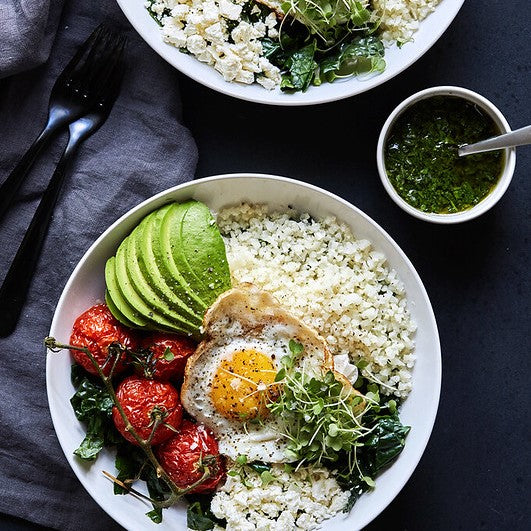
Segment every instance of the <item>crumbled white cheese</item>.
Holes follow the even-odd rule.
[[[207,46],[205,39],[199,35],[195,34],[188,37],[186,41],[186,45],[189,51],[195,55],[198,55],[205,51]]]
[[[216,1],[210,0],[212,1],[205,1],[202,6],[202,13],[204,22],[208,24],[211,23],[215,23],[219,21],[220,13],[219,7]]]
[[[226,81],[250,84],[257,82],[270,91],[280,84],[281,78],[280,70],[264,57],[261,39],[267,36],[274,38],[278,36],[278,22],[273,12],[265,20],[252,23],[240,19],[245,0],[156,0],[149,7],[162,18],[162,31],[165,42],[187,50],[199,60],[212,66],[221,74]],[[229,21],[240,22],[235,25],[231,22],[230,32],[227,24]]]
[[[226,531],[264,531],[307,530],[316,529],[322,521],[332,517],[344,508],[349,498],[349,492],[342,490],[333,476],[327,469],[314,467],[301,467],[298,471],[286,472],[283,465],[272,465],[271,472],[274,479],[264,486],[259,475],[246,469],[244,485],[240,474],[227,477],[227,481],[215,495],[211,503],[211,509],[216,517],[227,519]]]
[[[220,0],[219,4],[220,14],[226,18],[230,20],[238,20],[241,14],[242,6],[238,5],[227,0]]]
[[[276,27],[277,23],[277,18],[275,14],[275,13],[272,12],[265,18],[264,22],[265,24],[269,29],[274,28]]]
[[[171,11],[172,17],[174,17],[177,19],[182,20],[189,13],[190,9],[189,5],[183,4],[178,4],[174,7],[173,7]]]
[[[223,45],[226,40],[225,32],[220,22],[216,22],[216,23],[209,26],[205,29],[205,38],[209,40],[212,44],[216,44]]]

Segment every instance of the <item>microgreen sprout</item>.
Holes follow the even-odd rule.
[[[311,34],[319,36],[323,42],[330,44],[336,43],[350,33],[367,30],[370,28],[369,24],[374,17],[371,11],[367,8],[368,2],[353,0],[285,0],[281,5],[283,11],[288,16],[297,20],[309,29]]]
[[[361,418],[368,409],[379,402],[378,389],[371,389],[365,397],[352,388],[345,390],[344,384],[337,379],[331,369],[320,375],[308,373],[303,366],[299,368],[296,362],[304,350],[303,345],[291,339],[289,343],[290,355],[281,358],[282,367],[277,374],[276,381],[282,384],[282,392],[278,400],[268,405],[271,412],[282,419],[285,427],[285,435],[288,440],[288,450],[290,455],[299,462],[309,461],[323,464],[338,461],[340,451],[350,452],[360,438],[369,431],[361,424]]]
[[[401,451],[409,428],[402,426],[397,417],[397,404],[395,400],[383,401],[377,384],[364,379],[358,383],[364,394],[352,386],[331,369],[324,368],[321,372],[307,369],[304,363],[297,363],[304,351],[303,345],[290,340],[289,348],[290,354],[281,359],[281,368],[277,374],[276,381],[282,390],[278,399],[268,405],[270,412],[282,421],[287,442],[287,455],[297,464],[287,466],[296,470],[306,462],[339,469],[339,480],[357,496],[364,490],[374,487],[374,477],[377,471],[391,462]],[[361,361],[358,366],[367,367]]]
[[[228,470],[227,475],[234,477],[238,477],[243,484],[249,488],[254,487],[251,479],[257,475],[259,476],[262,486],[265,486],[275,480],[274,476],[271,472],[271,467],[269,464],[258,461],[249,463],[246,455],[239,455],[235,460],[232,468]]]

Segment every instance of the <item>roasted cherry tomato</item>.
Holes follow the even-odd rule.
[[[114,360],[109,358],[109,346],[114,343],[126,348],[136,348],[137,344],[136,333],[127,328],[116,320],[105,304],[98,304],[88,309],[76,319],[70,339],[70,345],[88,347],[90,351],[98,363],[103,369],[104,374],[108,375],[113,365]],[[98,374],[90,359],[83,351],[71,350],[72,355],[77,363],[90,373]],[[123,371],[125,367],[126,353],[122,352],[115,368],[115,374]]]
[[[151,445],[157,445],[173,436],[181,425],[182,419],[182,407],[177,390],[169,383],[146,379],[136,376],[130,376],[121,382],[116,391],[116,396],[129,421],[139,436],[146,441],[150,438],[157,416],[161,416],[162,420],[151,437]],[[136,440],[125,428],[125,423],[115,405],[112,413],[114,424],[123,437],[133,444],[137,444]]]
[[[181,380],[183,376],[187,358],[195,351],[196,345],[194,341],[186,337],[169,334],[161,332],[156,332],[147,336],[142,340],[141,345],[140,356],[136,357],[135,371],[140,375],[162,381],[173,380]]]
[[[225,474],[225,469],[222,457],[219,454],[217,442],[212,433],[203,426],[189,421],[184,420],[178,433],[159,447],[157,453],[160,464],[178,487],[187,488],[200,481],[204,473],[204,467],[208,467],[210,475],[190,492],[195,493],[203,493],[213,491]]]

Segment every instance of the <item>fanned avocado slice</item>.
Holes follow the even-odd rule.
[[[208,207],[204,204],[196,201],[192,201],[181,222],[181,241],[186,243],[182,245],[180,251],[192,269],[207,288],[215,293],[214,300],[220,294],[231,288],[230,272],[226,256],[225,245],[214,218]]]
[[[118,310],[117,314],[112,313],[119,321],[123,322],[120,318],[125,318],[125,320],[133,324],[135,328],[145,329],[150,323],[131,307],[122,295],[118,287],[115,271],[115,257],[113,256],[107,260],[105,268],[105,277],[108,297],[112,300],[113,304],[109,306],[110,311],[114,307]]]
[[[198,336],[204,313],[220,294],[230,288],[230,274],[227,262],[224,243],[210,211],[207,206],[196,201],[188,201],[181,204],[174,203],[163,207],[150,214],[123,240],[114,257],[107,261],[105,273],[107,287],[106,298],[111,311],[119,321],[130,327],[152,330],[161,330]]]
[[[177,269],[169,267],[165,262],[160,241],[161,233],[161,222],[171,205],[167,205],[149,215],[141,225],[141,232],[137,234],[136,240],[137,252],[139,259],[139,265],[148,280],[161,296],[166,298],[169,302],[173,303],[177,300],[181,301],[201,319],[208,307],[194,292]]]
[[[175,269],[179,271],[198,296],[209,306],[214,302],[218,295],[230,288],[230,274],[226,258],[224,243],[209,209],[203,204],[196,201],[189,201],[185,203],[171,205],[162,220],[160,241],[162,248],[164,262],[170,270]]]
[[[197,330],[201,324],[201,319],[191,311],[180,301],[176,307],[171,306],[154,291],[143,275],[138,263],[138,257],[136,254],[135,233],[138,227],[122,243],[124,250],[123,252],[126,270],[129,279],[135,290],[145,302],[153,311],[169,318],[181,324],[191,332]]]
[[[106,304],[115,318],[122,324],[130,328],[134,328],[137,326],[127,319],[118,309],[110,296],[109,292],[110,291],[106,290],[105,295],[105,300]]]
[[[136,290],[134,285],[127,273],[125,253],[125,244],[126,240],[124,240],[117,250],[114,264],[116,283],[121,294],[131,307],[137,312],[149,323],[149,327],[181,333],[188,334],[197,329],[195,326],[176,321],[169,316],[161,314],[154,308],[146,304],[145,302]]]

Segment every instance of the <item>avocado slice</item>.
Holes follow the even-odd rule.
[[[181,250],[183,255],[199,278],[207,288],[215,293],[213,303],[217,296],[231,288],[231,281],[230,272],[226,256],[225,245],[211,212],[207,206],[194,200],[185,213],[181,223],[181,241],[187,243],[182,245]]]
[[[189,334],[197,329],[195,326],[185,322],[175,320],[171,317],[158,312],[155,308],[148,305],[142,298],[136,290],[127,272],[126,263],[125,248],[126,238],[120,245],[116,253],[116,257],[114,262],[116,283],[121,294],[131,307],[148,322],[151,328],[156,328],[185,334]]]
[[[171,205],[162,219],[160,240],[163,253],[162,258],[164,263],[169,270],[175,269],[179,271],[187,282],[207,306],[211,305],[218,295],[230,288],[230,274],[226,257],[224,243],[210,211],[207,206],[196,201],[189,201],[184,203]]]
[[[135,328],[145,329],[148,325],[148,321],[132,308],[123,297],[118,287],[115,271],[115,257],[113,256],[107,260],[105,268],[105,278],[108,298],[113,302],[109,306],[109,308],[117,320],[118,320],[124,324],[127,322],[132,323]],[[117,309],[117,313],[112,312],[113,307]]]
[[[123,241],[124,250],[123,255],[127,275],[131,283],[135,290],[145,302],[153,311],[179,323],[191,331],[199,329],[202,321],[201,318],[192,312],[180,301],[176,308],[170,305],[154,291],[141,272],[138,262],[138,257],[136,253],[135,232],[138,227]]]
[[[135,234],[137,255],[139,259],[139,266],[145,277],[152,286],[162,297],[167,299],[169,303],[174,304],[181,302],[201,318],[208,307],[193,291],[176,268],[170,269],[165,265],[161,248],[160,233],[160,225],[165,214],[172,205],[167,205],[149,215],[138,227],[139,231]]]
[[[122,324],[130,328],[136,328],[136,325],[127,319],[117,308],[109,294],[109,290],[106,290],[105,295],[105,300],[106,304],[115,318]]]
[[[204,313],[220,294],[230,288],[231,284],[224,243],[214,219],[207,206],[197,201],[192,200],[181,204],[173,203],[162,207],[145,217],[129,236],[124,239],[118,248],[116,255],[107,261],[105,273],[107,287],[106,298],[111,311],[119,321],[131,327],[151,330],[155,329],[198,336]]]

